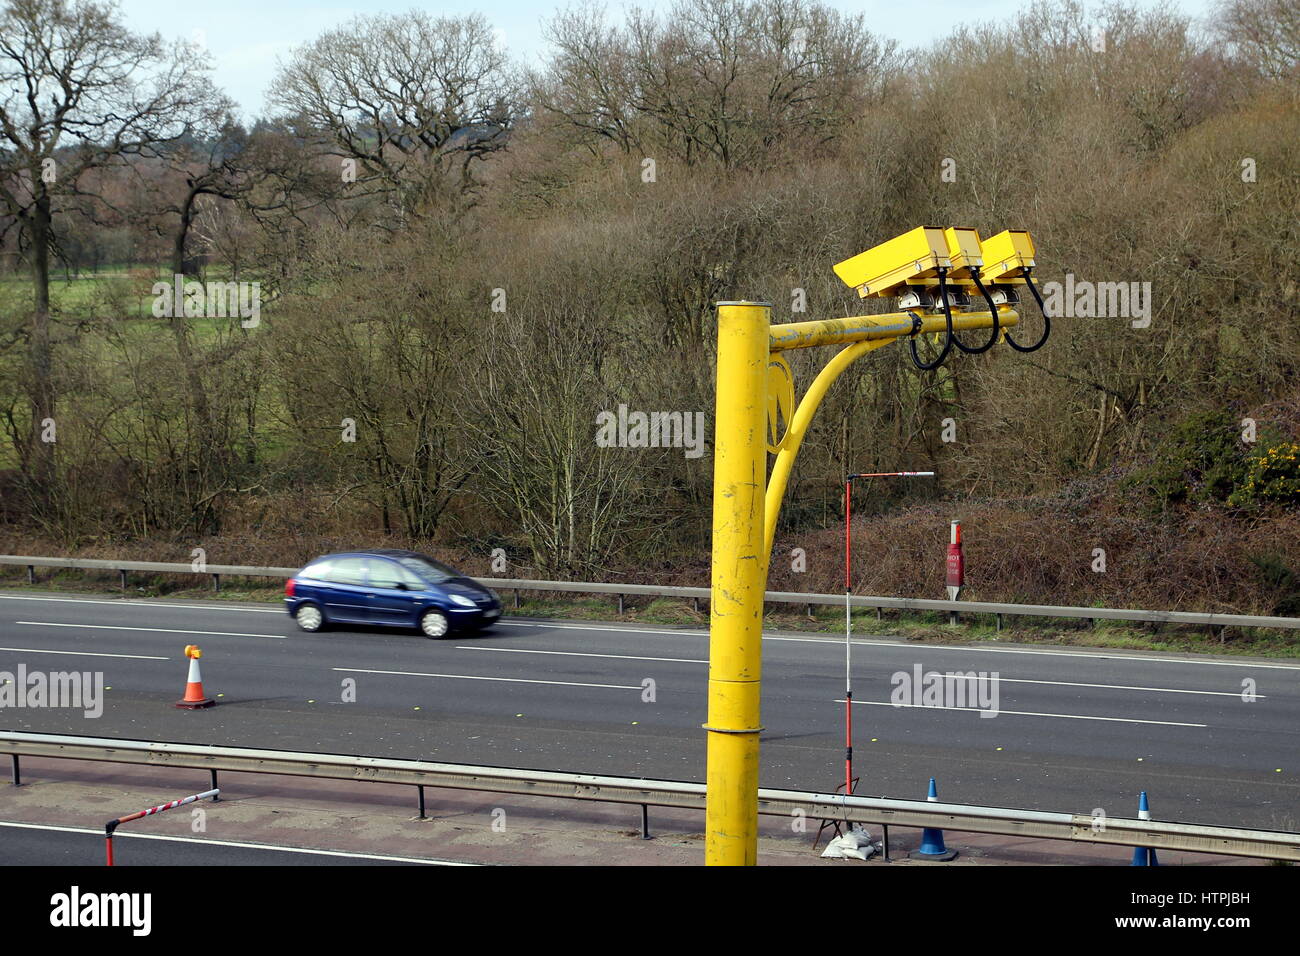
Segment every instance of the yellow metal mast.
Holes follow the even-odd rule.
[[[997,328],[1006,341],[1005,329],[1018,324],[1015,287],[1026,284],[1042,306],[1031,279],[1034,250],[1028,233],[1010,230],[981,243],[975,231],[921,227],[834,266],[838,276],[865,296],[895,296],[917,307],[908,311],[771,326],[771,305],[747,301],[718,303],[718,340],[715,426],[707,760],[706,863],[710,865],[754,865],[757,861],[757,823],[763,610],[771,548],[788,476],[815,411],[834,380],[859,356],[901,338],[913,338],[914,362],[925,369],[914,348],[918,335],[943,334],[945,355],[956,330]],[[818,375],[792,415],[793,385],[782,351],[832,344],[846,345]],[[958,311],[969,304],[960,290],[966,283],[978,286],[985,302],[999,311]],[[1044,332],[1036,345],[1016,347],[1029,352],[1044,344],[1050,327],[1045,316]],[[778,441],[775,433],[778,408],[788,427]],[[767,451],[776,455],[769,487],[766,468]],[[988,288],[979,283],[979,266],[985,263]]]
[[[752,865],[756,864],[762,614],[769,552],[763,538],[766,475],[767,373],[771,305],[763,303],[729,302],[718,304],[718,365],[715,420],[712,586],[710,641],[706,826],[709,834],[705,861],[712,865]]]

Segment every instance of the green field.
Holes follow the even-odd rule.
[[[116,265],[68,279],[60,271],[51,276],[50,301],[58,357],[67,367],[101,373],[109,383],[128,382],[132,365],[160,352],[174,356],[170,320],[153,316],[153,284],[171,279],[168,270],[136,263]],[[80,407],[93,413],[98,421],[107,421],[110,414],[118,429],[128,431],[147,425],[157,427],[156,417],[147,423],[138,405],[94,388],[75,397]],[[5,325],[18,326],[27,323],[34,301],[31,277],[22,271],[0,276],[0,316],[6,317]],[[243,330],[237,318],[201,316],[187,319],[196,353],[218,345],[234,333],[257,334],[266,326]],[[0,469],[18,465],[14,448],[0,445]],[[21,363],[26,349],[16,348],[0,356],[0,362]],[[230,281],[228,272],[213,268],[202,279],[207,282]],[[276,409],[261,408],[258,419],[265,422]],[[179,425],[183,410],[177,407],[174,425]]]

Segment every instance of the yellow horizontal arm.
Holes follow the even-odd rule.
[[[770,326],[769,347],[772,352],[816,346],[895,338],[910,335],[915,324],[910,314],[903,312],[811,321]],[[953,330],[959,331],[992,327],[992,316],[988,311],[953,313]],[[946,318],[941,314],[918,314],[921,318],[921,334],[946,332]],[[1017,312],[1009,307],[999,309],[998,321],[1001,327],[1015,326],[1018,321]]]

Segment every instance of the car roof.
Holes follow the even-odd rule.
[[[319,556],[310,563],[314,563],[332,558],[378,556],[393,558],[410,557],[423,557],[419,552],[401,549],[365,549],[353,551],[333,553]]]

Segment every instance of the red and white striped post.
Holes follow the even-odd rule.
[[[949,601],[957,601],[964,584],[964,557],[962,548],[961,525],[957,519],[950,522],[950,541],[947,552],[946,571],[946,583]],[[954,610],[950,612],[950,625],[956,625],[958,621],[958,612]]]
[[[113,845],[114,832],[119,825],[138,819],[156,814],[210,797],[215,800],[219,795],[220,789],[213,789],[204,792],[179,799],[163,805],[157,806],[111,820],[105,825],[107,858],[106,866],[114,866]]]
[[[852,588],[851,567],[851,504],[852,482],[858,479],[910,477],[932,477],[936,474],[931,471],[902,471],[886,473],[863,473],[847,475],[845,487],[845,587],[846,639],[845,644],[846,660],[845,727],[846,760],[844,788],[846,795],[853,794],[853,749],[851,655],[851,592]]]

